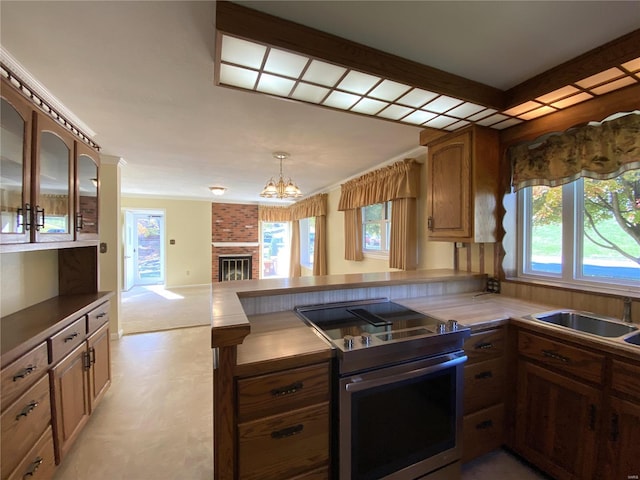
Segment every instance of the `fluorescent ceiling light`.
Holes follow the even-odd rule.
[[[297,78],[301,73],[308,62],[309,58],[275,49],[271,49],[264,67],[264,70],[268,72],[290,77]]]
[[[446,96],[440,96],[423,107],[424,109],[438,113],[442,113],[446,111],[463,103],[461,100]]]
[[[262,66],[264,55],[267,49],[265,46],[233,37],[224,35],[222,41],[221,57],[222,61],[257,69]]]
[[[324,101],[323,105],[329,106],[341,109],[348,109],[354,105],[361,97],[347,93],[335,91],[333,91],[328,98]]]
[[[305,83],[299,83],[296,87],[294,92],[291,95],[293,98],[304,101],[319,104],[326,97],[330,90],[328,88],[320,87],[313,85]]]
[[[222,64],[220,68],[220,82],[229,85],[252,90],[254,88],[258,75],[256,71],[246,69],[225,64]]]
[[[409,90],[412,87],[389,80],[384,80],[372,91],[367,96],[383,100],[391,101],[395,100]]]
[[[376,100],[368,98],[364,98],[358,102],[351,110],[352,111],[365,114],[374,115],[384,108],[388,106],[389,103]]]
[[[269,74],[263,73],[260,78],[257,88],[259,91],[276,95],[284,96],[288,96],[295,83],[294,81],[281,77]]]
[[[347,70],[348,69],[324,62],[313,60],[304,74],[302,78],[303,80],[325,86],[332,87],[340,80]]]
[[[363,94],[367,93],[372,87],[378,83],[381,79],[378,77],[355,71],[350,71],[343,80],[339,83],[338,88],[352,93]]]

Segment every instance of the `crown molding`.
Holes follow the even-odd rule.
[[[84,133],[92,138],[96,136],[96,132],[80,119],[57,98],[21,64],[0,44],[0,61],[3,63],[35,93],[43,100],[45,101],[60,114],[72,123]]]

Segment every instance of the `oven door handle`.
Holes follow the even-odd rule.
[[[443,362],[440,362],[424,367],[409,370],[405,372],[392,374],[379,374],[379,376],[369,379],[356,375],[352,376],[349,383],[345,385],[346,392],[355,392],[366,389],[373,388],[387,384],[408,380],[419,377],[459,365],[465,362],[467,358],[466,354]]]

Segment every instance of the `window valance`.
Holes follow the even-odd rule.
[[[383,168],[365,174],[342,185],[341,190],[341,195],[338,206],[338,211],[343,211],[402,198],[414,198],[418,196],[420,175],[419,170],[421,166],[415,159],[406,159]]]
[[[531,142],[510,147],[507,152],[513,171],[512,185],[516,190],[533,185],[557,186],[571,182],[581,177],[586,177],[603,180],[612,178],[628,170],[640,168],[640,112],[635,112],[598,124],[589,124],[574,128],[560,134],[550,136],[543,141]]]
[[[318,194],[285,207],[259,206],[259,221],[272,222],[281,222],[298,220],[311,217],[327,216],[328,194]]]
[[[259,221],[264,222],[287,222],[291,220],[290,212],[289,207],[283,207],[265,206],[259,205],[258,210]]]
[[[318,194],[295,203],[287,208],[290,210],[291,220],[298,220],[311,217],[326,216],[327,214],[328,194]]]

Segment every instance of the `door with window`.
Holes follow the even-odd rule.
[[[165,255],[164,246],[165,230],[164,211],[145,211],[127,210],[125,214],[125,234],[124,289],[127,290],[136,285],[156,285],[165,283]]]

